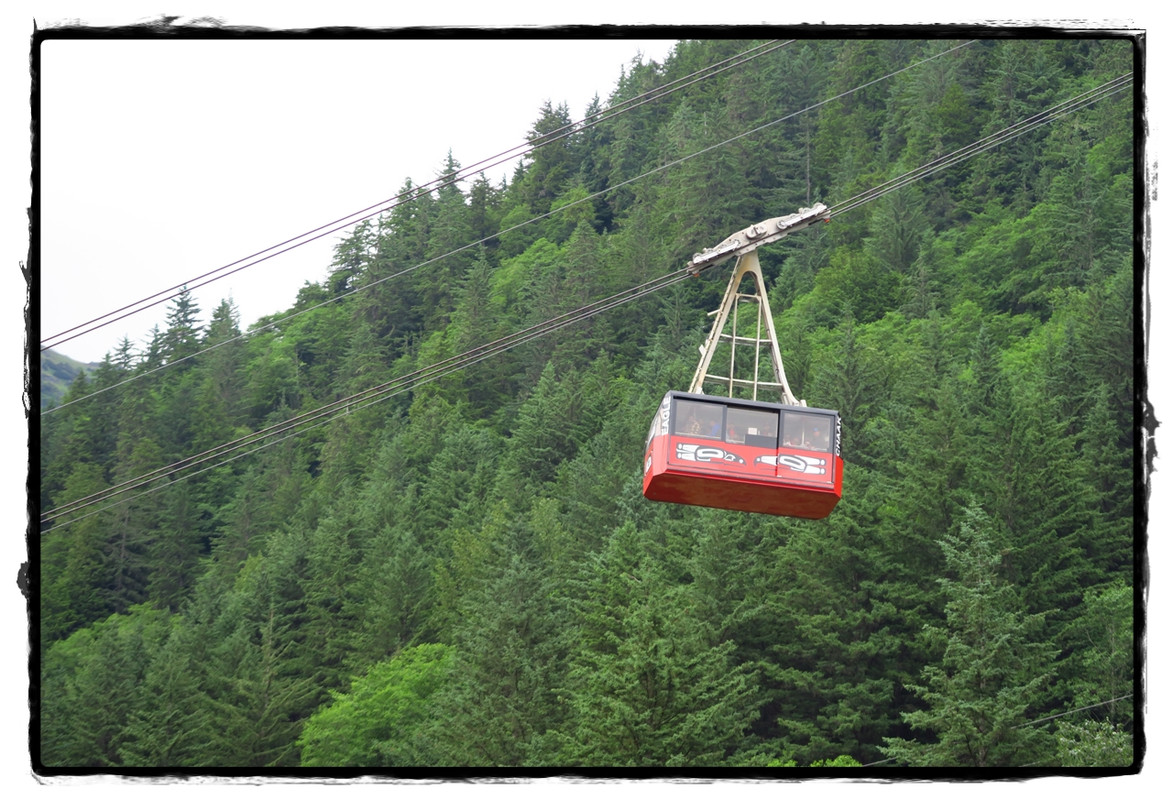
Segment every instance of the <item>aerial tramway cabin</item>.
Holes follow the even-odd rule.
[[[687,392],[668,391],[656,413],[649,430],[644,457],[644,494],[649,500],[820,520],[830,514],[842,496],[843,478],[840,417],[836,411],[810,407],[795,397],[787,383],[756,249],[831,216],[826,206],[818,203],[797,213],[752,225],[694,256],[688,267],[693,275],[736,256],[737,262],[715,321],[701,351],[701,360]],[[758,379],[764,361],[772,365],[774,381]],[[778,392],[782,403],[759,401],[759,392]],[[720,385],[726,396],[705,393],[705,385]],[[757,305],[755,314],[740,314],[743,303]],[[742,291],[742,282],[750,284],[752,291]],[[724,373],[715,364],[729,364]],[[736,356],[741,347],[741,369]]]
[[[751,512],[816,519],[828,516],[842,496],[843,461],[840,452],[840,415],[830,410],[671,391],[666,394],[649,430],[644,462],[644,494],[647,499]]]

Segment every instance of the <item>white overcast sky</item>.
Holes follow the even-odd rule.
[[[553,39],[542,40],[413,39],[388,40],[47,41],[41,49],[41,337],[51,336],[395,196],[408,177],[417,185],[434,180],[449,150],[466,167],[520,145],[544,102],[567,105],[572,119],[580,119],[596,94],[605,102],[625,65],[638,56],[663,62],[673,39]],[[288,309],[303,283],[324,278],[341,230],[194,290],[204,321],[222,298],[233,298],[245,327],[261,316]],[[53,347],[78,361],[98,361],[126,335],[140,349],[156,323],[163,329],[168,302]],[[513,173],[511,164],[486,169],[494,184]]]

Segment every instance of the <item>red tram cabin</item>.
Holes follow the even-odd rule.
[[[843,463],[840,451],[840,419],[836,411],[670,391],[665,396],[649,430],[644,465],[644,496],[652,500],[813,519],[826,518],[841,498]]]

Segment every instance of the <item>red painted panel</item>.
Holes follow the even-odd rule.
[[[819,519],[829,515],[842,495],[842,458],[828,453],[805,452],[792,449],[757,448],[691,437],[654,436],[645,458],[644,495],[653,500],[761,513]]]

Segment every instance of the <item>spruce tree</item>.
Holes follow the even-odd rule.
[[[633,524],[627,523],[614,532],[606,550],[591,561],[582,612],[582,644],[574,656],[566,697],[573,714],[563,735],[559,761],[571,766],[636,767],[723,766],[743,742],[758,708],[758,688],[753,668],[733,662],[734,641],[724,639],[693,611],[697,601],[690,585],[672,581]]]
[[[924,666],[918,683],[909,686],[924,707],[901,714],[911,730],[924,732],[925,739],[887,738],[883,752],[898,763],[914,766],[949,767],[1016,767],[1034,763],[1045,750],[1041,730],[1028,724],[1040,710],[1047,687],[1053,676],[1052,651],[1038,639],[1041,615],[1025,615],[1015,589],[998,576],[1001,557],[992,539],[990,520],[979,508],[969,507],[957,531],[941,539],[949,575],[940,580],[946,598],[944,622],[926,627],[924,635],[939,654],[937,661]]]
[[[576,633],[565,605],[565,594],[548,562],[542,558],[532,523],[524,519],[505,523],[479,578],[460,602],[460,619],[453,628],[453,676],[437,694],[428,736],[434,742],[440,765],[516,767],[551,764],[552,732],[560,729],[566,711],[561,698],[568,644]]]
[[[169,637],[174,618],[168,613],[142,605],[79,630],[50,647],[43,660],[39,712],[39,764],[56,767],[107,769],[124,765],[123,748],[130,739],[128,724],[138,714],[151,707],[156,700],[144,691],[144,681],[150,665]]]

